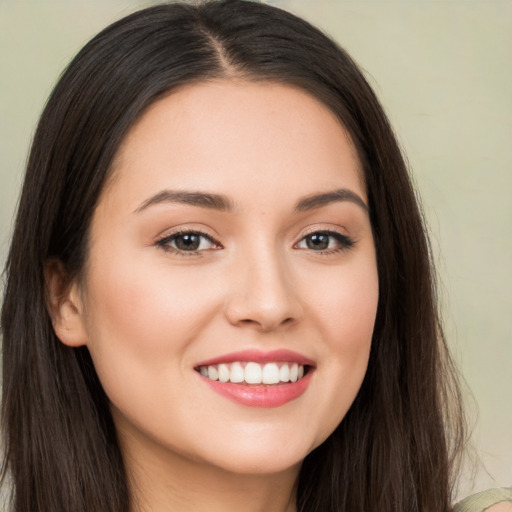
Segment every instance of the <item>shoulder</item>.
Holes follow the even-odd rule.
[[[471,496],[463,500],[456,505],[453,512],[512,512],[512,487],[506,488],[490,489]]]

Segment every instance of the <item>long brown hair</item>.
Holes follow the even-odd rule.
[[[333,434],[304,460],[299,479],[297,502],[300,512],[410,512],[419,511],[446,512],[450,509],[453,463],[465,439],[460,396],[439,320],[430,252],[422,218],[403,158],[381,106],[363,76],[346,52],[310,24],[278,8],[243,0],[225,0],[198,4],[174,3],[141,10],[109,26],[86,45],[66,69],[46,104],[34,137],[6,269],[6,283],[2,317],[3,343],[3,384],[2,423],[5,448],[4,471],[12,482],[14,511],[125,512],[130,509],[130,492],[108,401],[86,348],[70,349],[56,339],[46,307],[44,265],[51,257],[61,262],[71,278],[80,276],[87,252],[90,221],[117,150],[126,132],[149,105],[178,86],[216,78],[274,81],[297,86],[326,104],[347,128],[357,148],[364,171],[377,256],[380,295],[368,371],[354,404]]]

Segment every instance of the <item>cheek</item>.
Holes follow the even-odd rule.
[[[323,275],[317,272],[312,281],[306,285],[310,290],[308,304],[311,311],[311,317],[315,318],[325,344],[325,349],[331,353],[331,357],[345,360],[352,355],[357,358],[359,354],[368,352],[372,337],[379,295],[377,270],[374,259],[370,257],[366,260],[356,261],[354,265],[342,266],[334,272],[330,272]]]
[[[219,306],[218,292],[202,271],[190,272],[183,268],[173,269],[165,261],[148,264],[142,256],[137,264],[126,255],[126,259],[120,259],[109,265],[101,264],[91,267],[90,278],[87,283],[87,329],[89,334],[88,347],[101,383],[115,410],[121,411],[135,425],[142,431],[148,429],[163,439],[176,421],[174,417],[176,410],[186,410],[194,398],[182,384],[188,382],[190,369],[187,365],[190,360],[190,348],[194,346],[194,341],[216,316]],[[173,404],[165,408],[161,404]]]
[[[367,370],[378,300],[378,278],[375,264],[371,262],[367,265],[351,268],[345,272],[342,268],[337,275],[331,275],[329,279],[322,280],[316,275],[315,286],[310,282],[313,292],[309,294],[310,317],[314,318],[322,340],[318,347],[320,365],[317,372],[319,392],[316,397],[318,409],[321,413],[320,429],[316,438],[315,446],[319,445],[330,435],[343,419],[357,395]]]
[[[162,262],[145,264],[143,260],[138,264],[136,258],[118,261],[111,265],[99,265],[91,272],[92,278],[88,283],[88,289],[93,291],[88,297],[88,323],[92,334],[90,343],[118,342],[143,349],[151,348],[157,350],[169,347],[169,341],[173,339],[187,339],[186,333],[199,327],[215,308],[214,291],[204,286],[205,280],[200,272],[170,271],[170,266]]]
[[[110,265],[102,263],[92,267],[87,285],[87,316],[88,346],[98,374],[108,395],[115,394],[126,385],[148,389],[156,382],[167,379],[170,374],[179,375],[183,368],[187,348],[217,313],[219,300],[214,287],[204,285],[209,282],[201,272],[190,273],[183,269],[171,271],[166,261],[148,264],[141,257],[139,263],[127,256],[124,260],[120,258]]]

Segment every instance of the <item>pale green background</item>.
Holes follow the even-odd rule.
[[[287,8],[324,28],[344,46],[363,68],[388,112],[410,161],[430,225],[434,250],[437,255],[447,332],[455,354],[480,410],[473,440],[488,471],[479,468],[474,485],[466,476],[460,494],[492,486],[512,484],[512,97],[512,1],[486,0],[404,1],[278,0],[270,2]],[[89,38],[108,23],[150,2],[84,1],[0,0],[0,259],[3,264],[29,142],[44,101],[66,63]]]

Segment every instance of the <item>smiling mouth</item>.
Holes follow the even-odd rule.
[[[264,364],[250,361],[236,361],[231,363],[224,363],[199,366],[195,369],[204,377],[210,380],[225,383],[229,383],[248,385],[273,385],[291,383],[301,380],[308,372],[310,366],[300,364],[296,362],[268,362]]]

